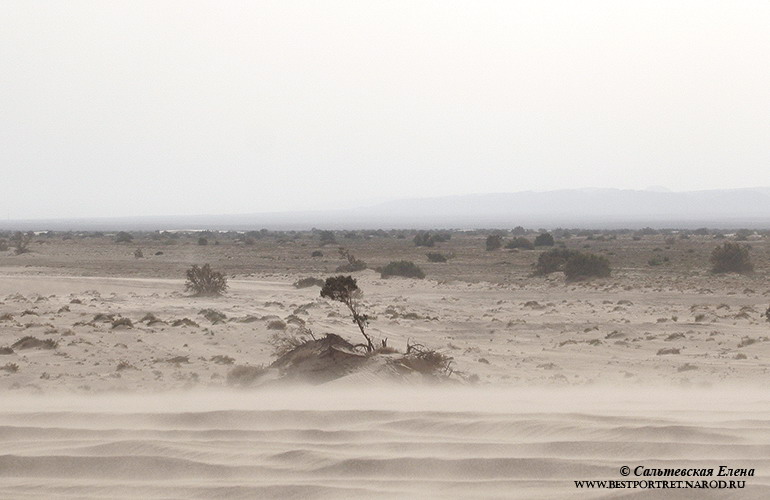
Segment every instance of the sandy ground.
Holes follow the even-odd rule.
[[[379,389],[375,381],[347,381],[364,394],[341,384],[317,387],[308,392],[232,391],[226,375],[236,365],[266,365],[274,359],[271,336],[290,335],[302,324],[318,335],[333,333],[361,340],[342,305],[319,298],[319,287],[296,289],[291,283],[304,276],[329,276],[341,262],[328,247],[322,260],[309,258],[312,244],[260,242],[256,247],[167,245],[161,257],[144,241],[146,259],[133,259],[133,248],[109,242],[43,241],[24,256],[0,256],[0,446],[0,498],[365,498],[566,498],[767,498],[770,469],[770,414],[763,384],[767,375],[770,326],[763,317],[770,298],[766,267],[767,241],[752,241],[757,273],[752,276],[711,276],[704,262],[713,240],[682,241],[664,251],[660,241],[600,242],[616,268],[612,278],[568,285],[559,275],[535,279],[528,274],[538,252],[484,252],[481,236],[454,239],[438,250],[454,254],[447,267],[419,262],[428,272],[426,280],[382,279],[372,270],[356,272],[374,337],[400,349],[415,341],[452,356],[456,393],[440,388]],[[712,467],[716,464],[757,469],[741,491],[577,490],[573,479],[620,479],[619,466],[640,464],[650,467]],[[206,261],[228,270],[230,289],[222,298],[195,298],[185,295],[179,269]],[[356,255],[376,264],[419,255],[407,240],[351,243]],[[671,256],[670,267],[645,267],[646,258],[661,251]],[[113,326],[119,318],[129,318],[131,325]],[[159,322],[142,321],[151,312]],[[569,243],[581,249],[583,240]]]

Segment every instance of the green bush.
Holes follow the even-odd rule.
[[[535,238],[534,242],[534,246],[554,246],[554,237],[549,233],[545,232],[540,234]]]
[[[588,253],[578,253],[569,257],[566,261],[564,268],[565,277],[569,281],[573,281],[598,277],[606,277],[610,275],[611,271],[609,262],[607,258],[599,255]]]
[[[502,245],[502,236],[498,235],[489,235],[486,239],[485,245],[487,251],[493,251],[499,249]]]
[[[447,262],[447,259],[448,260],[446,256],[440,253],[436,252],[430,252],[426,254],[429,261],[432,262],[436,262],[440,263]]]
[[[546,275],[554,272],[563,271],[567,260],[571,256],[579,254],[580,252],[574,250],[570,250],[562,248],[555,248],[549,251],[541,253],[538,258],[538,261],[535,267],[535,275]]]
[[[118,243],[127,243],[132,241],[133,240],[133,236],[129,233],[124,231],[121,231],[116,234],[115,238],[115,242]]]
[[[519,236],[514,238],[507,244],[506,244],[505,248],[510,249],[522,249],[529,250],[534,249],[534,244],[528,239],[524,237]]]
[[[750,246],[731,242],[725,242],[724,244],[716,247],[711,253],[710,260],[712,267],[712,272],[717,273],[749,273],[753,271],[754,267],[750,260],[749,252]]]
[[[393,276],[397,276],[422,279],[426,276],[421,269],[411,261],[392,261],[381,269],[381,278],[387,278]]]
[[[196,296],[213,296],[220,295],[225,292],[228,287],[226,277],[221,273],[212,270],[209,264],[204,264],[203,266],[193,265],[186,273],[187,280],[185,284],[185,291],[191,291]]]

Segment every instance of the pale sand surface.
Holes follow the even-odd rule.
[[[497,388],[345,388],[224,391],[199,391],[150,395],[10,396],[0,413],[0,498],[571,498],[767,498],[770,493],[770,405],[763,390],[721,389]],[[717,468],[722,465],[757,469],[743,490],[586,490],[573,487],[576,479],[621,479],[620,466],[653,468]]]

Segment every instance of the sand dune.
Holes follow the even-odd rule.
[[[644,467],[755,468],[756,476],[746,478],[746,489],[729,492],[730,498],[767,498],[770,493],[770,405],[759,392],[658,390],[634,395],[606,389],[598,390],[420,389],[414,387],[371,391],[352,389],[298,390],[106,396],[13,396],[0,412],[0,497],[5,498],[594,498],[726,498],[725,490],[589,490],[575,488],[575,479],[622,479],[617,469],[623,465]]]

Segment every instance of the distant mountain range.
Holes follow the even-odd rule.
[[[0,222],[1,229],[46,230],[122,230],[209,229],[248,230],[265,228],[272,229],[308,229],[313,227],[329,229],[392,228],[508,228],[520,225],[531,228],[545,227],[628,228],[652,227],[681,228],[709,227],[716,228],[770,228],[770,188],[747,188],[740,189],[675,192],[655,190],[582,189],[535,192],[497,193],[396,200],[356,209],[226,215],[199,215],[12,221]]]

